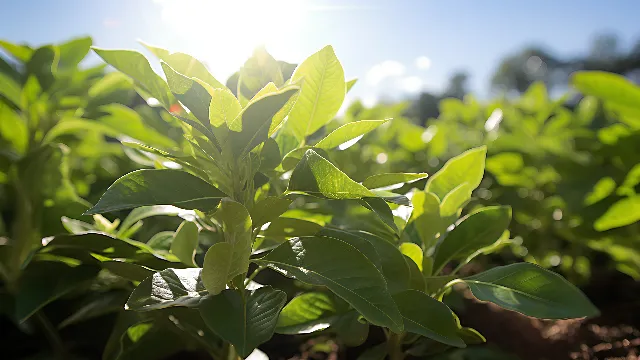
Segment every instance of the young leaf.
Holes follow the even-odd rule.
[[[442,200],[440,206],[441,228],[443,230],[457,220],[461,213],[462,209],[468,202],[471,198],[472,193],[470,187],[467,183],[463,183],[449,192]]]
[[[336,147],[353,139],[360,137],[387,122],[389,120],[362,120],[345,124],[333,131],[313,146],[317,148],[331,149]]]
[[[151,205],[172,205],[186,209],[197,209],[203,211],[207,211],[215,209],[222,198],[227,195],[205,181],[184,171],[167,169],[160,170],[138,170],[127,174],[115,181],[106,191],[95,206],[87,211],[84,215],[90,215]]]
[[[214,216],[222,225],[225,242],[229,243],[232,247],[231,262],[228,274],[227,281],[238,275],[246,273],[248,269],[252,243],[252,220],[246,208],[241,204],[228,198],[224,198]]]
[[[331,46],[327,46],[308,58],[297,67],[290,81],[295,82],[303,79],[300,95],[290,113],[286,125],[300,141],[310,135],[332,120],[342,105],[346,92],[344,71]]]
[[[425,191],[431,192],[438,196],[439,200],[443,200],[448,193],[464,182],[468,183],[471,191],[477,188],[481,181],[484,173],[485,161],[487,151],[486,146],[481,146],[467,151],[447,161],[443,167],[427,181]]]
[[[280,111],[290,98],[297,92],[299,88],[294,86],[287,86],[276,92],[268,94],[250,103],[236,118],[240,118],[242,132],[230,132],[228,141],[233,153],[237,157],[241,157],[263,142],[268,138],[268,131],[272,122],[272,119],[277,112]]]
[[[214,89],[211,95],[211,101],[209,107],[209,119],[211,126],[218,127],[224,124],[228,126],[230,130],[238,132],[242,130],[242,125],[241,118],[238,116],[242,110],[242,106],[237,99],[228,89],[224,88],[225,89]]]
[[[294,170],[289,181],[287,192],[297,192],[319,197],[323,197],[331,199],[360,199],[364,197],[376,197],[375,193],[372,192],[360,184],[354,181],[328,161],[319,155],[309,148]]]
[[[417,265],[418,269],[422,272],[423,258],[423,253],[422,249],[417,244],[411,243],[406,242],[401,244],[399,248],[401,253],[405,255]]]
[[[285,306],[281,312],[277,323],[276,332],[282,334],[306,334],[326,329],[334,323],[337,317],[337,308],[333,299],[327,293],[313,292],[309,292],[298,296],[293,299]]]
[[[254,261],[258,264],[268,266],[288,276],[313,285],[325,286],[349,303],[369,321],[374,324],[390,328],[394,332],[402,331],[402,322],[399,312],[387,290],[387,285],[382,275],[368,259],[354,247],[342,241],[332,238],[308,237],[306,238],[295,238],[284,243],[262,258]],[[332,261],[326,261],[327,257],[331,257]]]
[[[198,245],[198,239],[199,231],[198,227],[194,222],[188,221],[183,221],[176,231],[172,241],[170,251],[183,263],[189,266],[196,267],[194,259],[196,248]]]
[[[171,53],[167,50],[147,44],[141,41],[140,42],[141,44],[151,51],[151,52],[178,72],[188,77],[200,79],[215,89],[222,89],[226,88],[224,85],[214,78],[204,65],[197,59],[185,53]]]
[[[207,293],[201,278],[201,268],[189,268],[187,269],[168,269],[155,273],[140,283],[132,293],[127,302],[126,309],[141,311],[146,311],[160,309],[175,306],[193,307],[198,305],[202,299]]]
[[[436,249],[434,256],[434,269],[436,269],[435,275],[451,260],[463,260],[478,250],[492,244],[497,241],[508,227],[511,217],[511,208],[507,206],[503,206],[485,207],[465,217],[454,229],[449,232],[445,238]]]
[[[375,189],[393,186],[416,181],[422,179],[427,178],[428,174],[424,173],[385,173],[383,174],[378,174],[370,176],[363,181],[362,185],[369,189]]]
[[[208,126],[209,122],[209,107],[212,101],[212,94],[200,83],[193,79],[183,75],[176,71],[167,64],[163,62],[161,65],[166,76],[169,87],[171,91],[181,103],[183,103],[201,123]]]
[[[186,220],[194,220],[196,216],[194,211],[181,209],[177,207],[168,205],[157,205],[155,206],[149,206],[139,207],[131,211],[118,227],[118,234],[123,233],[139,221],[151,217],[163,215],[166,216],[178,216]]]
[[[594,228],[598,231],[604,231],[632,224],[640,220],[640,194],[622,199],[613,204],[604,214],[595,221]]]
[[[226,289],[226,284],[233,276],[229,276],[233,252],[233,247],[230,243],[222,242],[213,245],[208,250],[205,256],[202,273],[202,280],[205,287],[211,295],[216,295]]]
[[[497,267],[476,275],[463,279],[468,285],[475,297],[482,301],[492,302],[506,309],[516,311],[528,316],[547,319],[564,319],[585,317],[598,315],[599,311],[577,288],[559,275],[530,263],[517,263],[509,265]]]
[[[13,103],[14,105],[19,107],[21,104],[21,90],[20,86],[17,82],[7,75],[0,73],[0,94]]]
[[[206,297],[201,303],[199,309],[202,317],[207,326],[220,337],[233,345],[240,356],[246,358],[258,346],[271,338],[277,323],[279,314],[286,301],[286,293],[266,286],[255,290],[246,291],[244,298],[237,290],[225,290],[218,295]]]
[[[357,78],[353,78],[353,79],[346,81],[346,93],[348,93],[351,89],[357,82],[358,80]]]
[[[435,245],[436,235],[441,229],[440,206],[440,202],[435,194],[423,191],[416,191],[411,200],[413,207],[413,211],[410,218],[405,232],[417,231],[425,249],[428,249]]]
[[[155,98],[168,109],[176,102],[167,85],[163,79],[153,71],[146,58],[139,52],[128,50],[110,50],[93,47],[93,50],[107,63],[135,80],[148,93]]]
[[[422,292],[414,290],[407,290],[397,294],[393,297],[403,317],[404,321],[405,331],[418,334],[443,343],[449,345],[461,348],[466,347],[464,341],[458,336],[456,322],[450,309],[444,304]]]

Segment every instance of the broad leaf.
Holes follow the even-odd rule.
[[[166,169],[160,170],[138,170],[125,175],[114,182],[103,195],[95,206],[87,211],[84,215],[90,215],[151,205],[172,205],[186,209],[195,209],[206,211],[215,209],[222,198],[226,195],[202,179],[183,171]]]
[[[237,99],[228,89],[224,88],[225,89],[214,89],[211,95],[211,99],[209,107],[209,119],[211,126],[218,127],[225,124],[233,131],[242,131],[242,124],[241,117],[238,117],[242,110],[242,106]]]
[[[370,176],[363,181],[362,185],[369,189],[375,189],[394,186],[412,182],[427,178],[428,174],[424,173],[386,173],[382,174],[378,174]]]
[[[259,264],[268,266],[288,276],[313,285],[325,286],[349,303],[369,321],[374,324],[390,328],[394,332],[402,331],[402,322],[399,312],[387,290],[387,285],[382,275],[368,259],[354,247],[342,241],[331,238],[308,237],[292,239],[279,246],[263,258],[254,261]],[[333,260],[327,262],[328,257]]]
[[[326,329],[334,323],[337,318],[337,306],[331,296],[325,293],[315,292],[309,292],[298,296],[293,299],[285,306],[281,312],[277,323],[276,332],[282,334],[306,334]]]
[[[193,307],[198,305],[207,292],[201,280],[201,268],[189,268],[187,269],[168,269],[155,273],[140,283],[132,293],[127,302],[126,307],[127,309],[139,311],[146,311],[160,309],[175,306]]]
[[[196,267],[194,259],[198,242],[199,229],[195,223],[190,221],[183,221],[175,232],[170,250],[181,262],[189,266]]]
[[[380,264],[382,273],[387,283],[387,288],[391,294],[408,289],[409,287],[410,271],[403,255],[393,243],[375,235],[361,231],[348,231],[331,228],[324,228],[316,235],[318,236],[335,238],[346,242],[355,246],[354,238],[362,239],[370,243],[376,251],[378,260]],[[371,258],[369,260],[375,263]],[[363,255],[368,256],[364,252]]]
[[[286,127],[300,140],[312,134],[334,118],[342,104],[346,93],[344,71],[331,46],[327,46],[308,58],[296,68],[291,81],[296,82],[303,79],[301,91],[299,96],[289,115]]]
[[[224,340],[234,345],[235,349],[241,357],[245,358],[259,345],[269,340],[272,336],[278,320],[278,315],[286,301],[286,293],[266,286],[255,290],[246,291],[244,297],[236,290],[225,290],[216,296],[209,296],[202,301],[199,307],[202,318],[209,328]]]
[[[195,220],[196,215],[194,211],[181,209],[177,207],[168,205],[157,205],[153,206],[149,206],[139,207],[131,211],[127,217],[122,222],[118,228],[118,234],[121,234],[131,227],[139,221],[151,217],[164,215],[167,216],[178,216],[187,220]]]
[[[501,206],[499,207],[485,207],[467,216],[452,230],[447,235],[444,239],[437,247],[434,256],[434,267],[436,275],[450,260],[463,260],[480,249],[489,246],[497,241],[508,227],[511,217],[511,208],[507,206]]]
[[[226,285],[231,278],[230,273],[233,251],[233,245],[225,242],[215,244],[208,249],[205,256],[202,273],[202,280],[205,287],[211,295],[216,295],[226,289]]]
[[[435,194],[423,191],[416,191],[413,195],[411,201],[413,206],[413,210],[405,231],[406,233],[416,232],[423,244],[425,249],[428,249],[435,245],[436,236],[440,231],[442,227],[442,223],[440,215],[440,202]]]
[[[246,208],[241,204],[228,198],[224,198],[214,216],[222,225],[225,242],[229,243],[232,248],[231,264],[229,269],[227,281],[238,275],[246,273],[248,269],[252,243],[252,220]]]
[[[423,260],[423,251],[419,246],[414,243],[410,243],[402,243],[399,248],[401,253],[406,256],[416,264],[421,273],[422,272]]]
[[[456,221],[460,215],[463,207],[466,205],[471,198],[472,193],[470,187],[467,183],[463,183],[449,192],[442,200],[440,205],[441,227],[447,227]]]
[[[549,319],[563,319],[596,316],[599,312],[580,290],[556,273],[544,269],[530,263],[518,263],[510,265],[497,267],[476,275],[464,279],[475,297],[482,301],[490,301],[506,309],[516,311],[528,316]]]
[[[238,132],[233,131],[229,133],[229,137],[228,141],[234,155],[242,157],[254,148],[263,142],[268,138],[268,132],[272,122],[274,115],[280,111],[287,102],[300,88],[293,86],[287,86],[277,92],[270,93],[250,103],[239,115],[242,131]]]
[[[376,197],[376,194],[350,178],[331,163],[310,149],[305,154],[294,170],[289,181],[287,192],[302,193],[318,197],[323,197],[331,199],[360,199],[364,197]]]
[[[622,199],[613,204],[602,216],[595,221],[594,228],[598,231],[604,231],[632,224],[640,220],[640,196],[636,195]]]
[[[155,98],[168,109],[176,102],[167,85],[163,79],[153,71],[146,58],[141,53],[130,50],[110,50],[93,47],[93,50],[107,63],[132,78],[148,93]]]
[[[467,182],[471,191],[478,187],[482,179],[484,173],[486,153],[487,151],[486,146],[481,146],[467,151],[451,159],[435,174],[431,176],[426,185],[425,191],[431,192],[438,196],[439,200],[443,200],[446,195],[462,183]]]
[[[634,84],[623,76],[616,74],[598,71],[581,71],[573,74],[571,80],[573,86],[586,95],[591,95],[599,98],[605,101],[632,108],[636,108],[640,107],[640,89]]]
[[[414,290],[408,290],[394,295],[394,299],[403,317],[404,321],[405,331],[418,334],[449,345],[462,348],[466,347],[464,341],[458,336],[456,322],[450,309],[444,304],[436,300],[422,292]]]
[[[362,120],[348,123],[338,128],[314,145],[315,148],[331,149],[337,147],[342,144],[362,136],[367,133],[375,129],[379,126],[387,122],[389,120]]]
[[[163,62],[162,67],[167,79],[167,83],[171,91],[180,102],[186,106],[200,123],[208,126],[209,122],[209,107],[212,100],[212,96],[206,88],[196,80],[179,73],[167,64]]]
[[[17,82],[7,75],[0,72],[0,95],[4,96],[16,106],[21,106],[21,88],[18,82]]]
[[[262,225],[275,220],[288,209],[292,202],[291,198],[270,196],[256,203],[251,210],[251,216],[253,223],[253,227],[256,228]]]

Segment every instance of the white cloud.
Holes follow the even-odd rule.
[[[403,90],[409,93],[416,93],[422,90],[423,88],[424,83],[422,79],[420,77],[416,76],[410,76],[404,78],[400,80],[400,85]]]
[[[424,56],[419,56],[421,57],[416,58],[415,63],[416,67],[421,70],[428,70],[431,66],[431,61],[428,57]]]
[[[375,106],[378,101],[378,97],[374,95],[370,95],[362,98],[361,103],[366,107],[371,107]]]
[[[373,86],[377,85],[382,81],[390,77],[395,77],[402,76],[405,72],[405,68],[404,64],[394,60],[388,60],[375,65],[370,69],[366,75],[366,79],[367,83]]]

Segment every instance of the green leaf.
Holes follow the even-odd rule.
[[[467,216],[452,230],[448,233],[444,239],[437,247],[434,256],[434,274],[438,274],[447,263],[452,260],[464,260],[469,256],[473,254],[480,249],[489,246],[497,241],[508,227],[511,217],[511,208],[507,206],[496,206],[492,207],[485,207]]]
[[[328,149],[334,148],[344,143],[360,137],[387,122],[389,120],[362,120],[345,124],[333,131],[313,146],[317,148]]]
[[[279,63],[268,53],[264,47],[257,47],[250,58],[244,63],[239,72],[237,91],[238,97],[244,106],[246,99],[251,99],[262,89],[271,82],[278,87],[283,85],[284,81],[283,75]]]
[[[286,301],[286,293],[266,286],[255,290],[246,291],[244,297],[236,290],[226,290],[217,295],[207,297],[201,302],[199,309],[202,317],[207,326],[220,337],[233,345],[239,355],[245,359],[259,345],[269,340],[272,336],[278,320],[278,315]]]
[[[19,84],[14,80],[6,74],[0,73],[0,95],[4,96],[16,106],[20,107],[21,103],[21,94],[22,90]]]
[[[399,231],[394,221],[394,216],[388,204],[381,198],[370,197],[366,197],[359,200],[360,204],[373,212],[388,226],[397,234]]]
[[[29,140],[29,131],[26,122],[7,104],[0,102],[0,117],[2,120],[0,123],[0,139],[4,139],[10,143],[15,151],[19,154],[24,154],[27,149]]]
[[[60,262],[53,262],[43,261],[30,264],[21,276],[20,282],[15,301],[16,306],[15,310],[17,319],[22,322],[49,303],[74,290],[83,285],[87,285],[98,274],[99,268],[87,265],[81,265],[72,267]]]
[[[340,315],[330,329],[331,330],[336,333],[337,338],[346,346],[353,347],[363,345],[369,336],[369,324],[365,322],[361,322],[360,319],[361,315],[355,311],[351,311]]]
[[[118,137],[123,134],[107,125],[97,121],[79,118],[74,118],[68,117],[62,119],[53,127],[47,132],[43,139],[43,143],[49,143],[62,135],[71,134],[84,130],[93,131],[98,132],[113,137]]]
[[[399,185],[401,184],[410,183],[422,179],[427,178],[429,174],[423,173],[386,173],[382,174],[378,174],[367,177],[362,183],[362,185],[369,189],[375,189]]]
[[[250,211],[254,229],[275,220],[287,210],[292,202],[291,199],[284,197],[269,196],[257,202]]]
[[[166,205],[156,205],[154,206],[149,206],[139,207],[131,211],[127,217],[122,222],[118,228],[118,234],[123,233],[139,221],[151,217],[164,215],[165,216],[179,216],[188,219],[194,218],[196,214],[192,211],[184,210],[174,206]],[[191,215],[191,218],[186,217]]]
[[[263,142],[267,140],[268,136],[268,132],[273,118],[276,113],[282,109],[287,102],[300,88],[293,86],[283,87],[279,92],[270,93],[250,103],[238,116],[242,125],[241,127],[242,131],[238,132],[233,131],[229,133],[228,141],[233,153],[237,157],[241,157]]]
[[[357,82],[358,80],[357,78],[353,78],[353,79],[346,81],[346,93],[348,93]]]
[[[417,245],[413,243],[402,243],[399,247],[401,253],[408,257],[410,259],[416,264],[422,273],[423,257],[423,252],[421,248]]]
[[[445,344],[461,348],[466,347],[465,343],[457,334],[457,328],[455,320],[451,311],[446,305],[436,300],[422,292],[414,290],[408,290],[394,295],[394,299],[401,313],[404,320],[405,331],[421,335]]]
[[[208,126],[209,122],[209,107],[212,101],[212,97],[207,88],[196,80],[179,73],[166,63],[162,62],[162,67],[167,79],[167,83],[171,91],[180,102],[186,106],[200,123]]]
[[[183,53],[171,53],[167,50],[147,44],[141,41],[139,42],[148,49],[161,60],[166,63],[178,72],[188,77],[200,79],[215,89],[223,89],[227,88],[215,78],[200,61],[190,55]]]
[[[76,38],[59,45],[59,51],[58,68],[61,70],[75,70],[79,63],[83,60],[90,50],[92,43],[91,37],[79,37],[81,38]]]
[[[230,130],[238,132],[242,130],[242,124],[241,117],[237,117],[242,112],[242,107],[240,103],[237,99],[228,89],[224,88],[225,89],[214,89],[211,95],[211,99],[209,107],[209,119],[211,126],[218,127],[224,124],[228,126]]]
[[[449,192],[442,200],[440,207],[441,227],[446,228],[457,220],[461,213],[462,209],[468,202],[471,198],[472,192],[469,185],[467,183],[463,183]]]
[[[308,237],[306,238],[295,238],[283,243],[263,258],[254,261],[258,264],[268,266],[288,276],[313,285],[326,286],[337,295],[349,303],[373,324],[390,328],[394,332],[402,331],[402,322],[399,312],[387,290],[387,285],[382,275],[368,259],[354,247],[342,241],[332,238]],[[333,260],[327,262],[328,257]]]
[[[282,334],[307,334],[323,330],[331,326],[337,318],[337,307],[334,300],[328,294],[319,292],[309,292],[298,296],[291,300],[282,310],[277,323],[276,332]]]
[[[516,311],[528,316],[547,319],[564,319],[597,316],[599,312],[580,290],[559,275],[530,263],[518,263],[509,265],[497,267],[476,275],[463,279],[468,285],[475,297],[482,301],[490,301],[506,309]]]
[[[154,271],[144,266],[133,263],[126,262],[122,261],[112,260],[102,261],[100,264],[103,268],[108,270],[112,273],[116,275],[129,280],[134,281],[140,282],[153,275]]]
[[[132,78],[148,93],[155,98],[168,109],[176,102],[167,85],[163,79],[153,71],[146,58],[141,53],[130,50],[110,50],[93,47],[93,49],[104,61],[118,70]]]
[[[376,197],[376,194],[348,177],[331,163],[319,155],[309,148],[294,170],[290,178],[287,192],[302,193],[318,197],[323,197],[331,199],[360,199],[364,197]]]
[[[334,118],[342,104],[346,93],[344,71],[331,46],[327,46],[308,58],[296,68],[291,81],[296,82],[303,79],[300,95],[289,115],[286,125],[300,141],[307,136],[312,134]]]
[[[362,354],[358,356],[357,360],[384,360],[388,353],[388,347],[386,342],[369,348],[362,353]]]
[[[5,49],[6,52],[11,55],[18,60],[23,62],[27,62],[31,57],[34,51],[32,48],[27,45],[16,44],[9,42],[5,40],[0,40],[0,46]]]
[[[633,83],[621,75],[599,71],[581,71],[573,74],[571,80],[572,85],[584,94],[594,96],[602,100],[613,103],[633,108],[640,108],[640,89]]]
[[[61,322],[58,326],[59,329],[94,318],[122,310],[128,296],[128,291],[111,291],[113,292],[102,293],[92,296],[89,300],[79,307],[68,317]]]
[[[266,230],[262,231],[264,236],[270,238],[274,238],[279,241],[283,241],[291,237],[308,236],[314,235],[322,229],[322,225],[318,224],[317,222],[295,218],[279,217],[271,222]]]
[[[229,243],[232,247],[231,265],[229,271],[227,280],[231,279],[236,276],[246,273],[248,269],[252,243],[252,220],[246,208],[241,204],[228,198],[224,198],[221,202],[219,207],[214,216],[222,225],[225,242]]]
[[[440,206],[440,202],[435,194],[423,191],[416,191],[413,195],[411,200],[414,207],[405,232],[410,232],[414,230],[417,232],[426,250],[435,245],[436,235],[441,229]]]
[[[447,161],[443,167],[427,181],[425,191],[431,192],[438,196],[439,200],[443,200],[446,195],[461,184],[467,182],[471,191],[478,187],[482,179],[484,172],[486,154],[487,150],[485,145],[467,151]]]
[[[409,289],[417,290],[425,293],[426,287],[426,283],[423,275],[421,271],[422,265],[421,263],[419,268],[418,264],[414,260],[406,255],[404,255],[405,261],[409,269],[410,273]]]
[[[355,246],[353,240],[355,236],[365,240],[371,244],[377,253],[382,273],[386,281],[388,290],[392,294],[409,288],[410,270],[403,255],[393,243],[375,235],[361,231],[349,231],[332,228],[324,228],[316,234],[318,236],[335,238],[343,241]]]
[[[629,170],[623,182],[617,190],[615,194],[622,196],[632,196],[636,195],[635,188],[640,182],[640,164],[637,164]]]
[[[216,295],[226,289],[226,285],[229,280],[233,278],[230,274],[231,264],[233,252],[233,248],[232,244],[223,242],[212,245],[208,250],[205,256],[202,273],[202,280],[206,289],[213,295]]]
[[[604,214],[595,221],[594,228],[598,231],[604,231],[632,224],[640,220],[640,195],[635,195],[637,196],[628,197],[618,201],[611,206]]]
[[[183,221],[178,228],[174,235],[170,250],[181,262],[189,266],[196,267],[194,259],[197,246],[198,246],[198,239],[199,231],[198,227],[194,222],[188,221]]]
[[[110,104],[99,107],[99,110],[109,114],[99,118],[98,121],[104,124],[120,133],[140,141],[148,145],[168,148],[172,148],[176,146],[176,142],[147,125],[141,115],[135,111],[123,105],[117,104]]]
[[[175,306],[193,307],[198,305],[204,296],[208,294],[202,282],[200,268],[188,268],[186,269],[168,269],[155,273],[140,283],[132,293],[127,302],[126,309],[141,311],[146,311],[160,309]]]
[[[114,182],[103,195],[95,206],[87,211],[84,215],[90,215],[151,205],[172,205],[186,209],[197,209],[203,211],[207,211],[215,209],[222,198],[226,195],[205,181],[186,172],[177,170],[163,169],[161,170],[137,170],[125,175]]]

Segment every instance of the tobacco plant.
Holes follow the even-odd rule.
[[[468,277],[460,277],[457,270],[477,256],[488,253],[510,241],[506,229],[512,216],[509,206],[478,207],[459,220],[462,210],[483,178],[486,148],[475,148],[455,158],[428,179],[425,188],[406,194],[393,193],[389,188],[427,178],[427,173],[380,173],[357,183],[334,165],[327,151],[351,142],[391,120],[361,120],[346,123],[323,137],[322,130],[335,116],[354,81],[346,81],[343,68],[330,45],[307,58],[289,74],[290,64],[276,61],[263,49],[258,49],[226,86],[209,73],[203,64],[191,56],[145,45],[160,61],[166,80],[155,73],[144,56],[136,51],[95,49],[98,56],[134,80],[138,93],[155,100],[181,122],[187,144],[182,148],[165,148],[137,142],[122,142],[128,147],[164,160],[155,162],[155,168],[134,171],[118,179],[86,214],[91,215],[159,205],[183,209],[192,213],[164,243],[165,249],[98,232],[56,237],[41,251],[108,267],[117,265],[121,274],[137,282],[116,325],[104,358],[131,358],[146,340],[161,344],[160,354],[172,352],[176,342],[159,335],[167,324],[218,359],[245,358],[275,334],[307,334],[322,331],[336,334],[348,346],[364,342],[370,326],[383,327],[387,341],[363,354],[369,358],[403,359],[408,355],[422,356],[485,341],[476,331],[462,326],[453,312],[441,301],[455,284],[466,284],[477,298],[531,316],[554,319],[592,316],[598,312],[580,291],[557,274],[528,263],[505,265]],[[361,207],[377,217],[379,231],[332,225],[325,214],[312,211],[328,204]],[[301,282],[297,295],[288,301],[286,292],[273,285],[257,282],[265,268]]]

